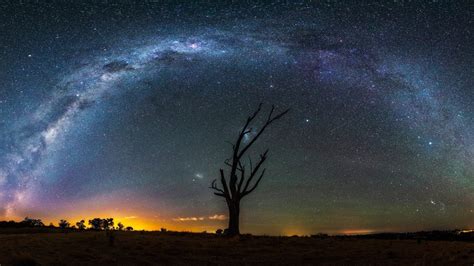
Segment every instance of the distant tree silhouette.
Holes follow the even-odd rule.
[[[12,220],[10,221],[0,221],[0,228],[16,228],[35,227],[43,227],[44,225],[41,221],[40,219],[31,219],[27,217],[24,220],[20,222],[16,222]]]
[[[88,225],[89,224],[91,229],[96,230],[101,230],[102,228],[102,219],[100,218],[95,218],[93,219],[88,221]]]
[[[61,219],[58,224],[60,228],[64,229],[70,227],[70,224],[67,220]]]
[[[117,229],[120,231],[122,231],[124,227],[124,226],[120,221],[117,225]]]
[[[225,198],[229,213],[229,222],[226,234],[231,236],[240,234],[239,224],[240,208],[240,203],[241,199],[251,193],[256,189],[264,175],[266,169],[261,170],[262,165],[267,160],[268,149],[260,154],[258,162],[254,165],[249,155],[248,164],[243,160],[249,150],[271,124],[288,113],[289,109],[275,115],[274,114],[275,107],[273,105],[265,121],[257,131],[253,131],[251,127],[252,123],[262,110],[262,104],[260,104],[255,112],[248,117],[236,140],[232,145],[233,150],[231,158],[227,159],[225,163],[229,168],[227,179],[223,168],[220,169],[220,187],[217,183],[217,179],[213,180],[210,188],[214,190],[215,195]]]
[[[40,220],[42,219],[34,219],[26,217],[25,218],[21,223],[20,221],[20,223],[27,227],[43,227],[44,225],[44,223]]]
[[[105,230],[113,230],[114,228],[114,223],[113,218],[104,218],[106,219],[102,219],[102,228]]]
[[[134,230],[133,227],[129,226],[124,229],[127,231],[133,231]]]
[[[78,222],[76,222],[76,225],[77,229],[82,230],[84,230],[86,227],[85,222],[86,221],[82,220]]]
[[[113,230],[114,228],[114,223],[113,218],[107,218],[103,219],[99,218],[95,218],[93,219],[88,221],[88,225],[89,224],[91,229],[96,230]]]

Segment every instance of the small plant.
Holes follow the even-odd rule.
[[[168,231],[167,230],[166,228],[161,228],[160,231],[164,233]]]
[[[221,229],[217,229],[216,231],[216,235],[221,236],[223,234],[223,230]]]

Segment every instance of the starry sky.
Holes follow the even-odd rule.
[[[473,5],[467,1],[390,1],[367,3],[329,1],[224,2],[150,1],[131,4],[121,1],[84,2],[58,1],[46,4],[35,1],[2,1],[0,7],[0,219],[42,218],[45,222],[107,216],[137,228],[203,231],[225,228],[227,211],[223,199],[215,196],[208,187],[231,153],[231,147],[226,141],[234,140],[247,116],[263,101],[265,109],[272,104],[281,110],[291,108],[288,115],[270,128],[254,149],[254,154],[270,147],[266,176],[256,191],[242,201],[241,232],[283,235],[295,234],[430,230],[474,227],[474,92]]]

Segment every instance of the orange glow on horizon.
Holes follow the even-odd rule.
[[[377,230],[369,229],[348,229],[346,230],[342,230],[338,232],[339,234],[346,235],[362,235],[375,233],[380,231]]]

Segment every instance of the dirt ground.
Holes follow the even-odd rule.
[[[0,265],[7,265],[474,265],[474,242],[461,242],[398,240],[338,239],[334,238],[321,239],[305,237],[267,237],[243,236],[230,239],[209,234],[188,234],[148,232],[116,232],[112,246],[105,232],[83,231],[85,232],[51,233],[0,234]]]

